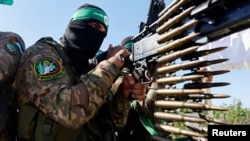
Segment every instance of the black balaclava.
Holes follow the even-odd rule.
[[[75,67],[78,74],[82,74],[88,72],[88,60],[94,57],[97,52],[99,49],[103,41],[107,34],[107,32],[106,33],[102,32],[95,28],[94,28],[86,23],[93,21],[103,24],[106,29],[106,32],[108,29],[108,18],[106,13],[100,8],[96,6],[88,4],[84,4],[84,5],[78,8],[72,17],[66,29],[62,40],[66,48],[66,51],[70,59]]]

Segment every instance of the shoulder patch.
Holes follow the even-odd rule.
[[[23,51],[21,45],[16,38],[17,37],[14,37],[10,39],[12,40],[8,42],[6,46],[7,46],[7,51],[12,54],[16,55],[19,54],[19,55],[23,54]]]
[[[34,70],[37,75],[39,79],[40,80],[44,81],[51,80],[55,79],[60,78],[66,73],[62,71],[62,67],[60,62],[54,58],[52,57],[45,57],[38,59],[35,63]]]

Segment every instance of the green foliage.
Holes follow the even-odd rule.
[[[224,104],[223,106],[228,108],[229,110],[225,112],[217,111],[214,112],[214,116],[216,119],[220,119],[225,121],[229,124],[250,124],[250,108],[243,108],[242,106],[242,102],[240,100],[236,99],[234,99],[233,104],[226,105]]]

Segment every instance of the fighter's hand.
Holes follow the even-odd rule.
[[[121,68],[122,67],[124,63],[122,59],[121,61],[121,57],[128,57],[131,53],[123,46],[118,46],[114,47],[110,44],[109,48],[108,49],[107,58],[109,62],[113,63],[119,68]]]
[[[124,76],[123,81],[121,85],[122,85],[122,92],[124,96],[124,97],[129,98],[131,97],[136,100],[143,100],[145,99],[146,89],[147,85],[145,84],[140,83],[135,81],[135,78],[131,75],[133,74],[128,74]]]

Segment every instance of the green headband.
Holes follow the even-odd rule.
[[[98,51],[96,54],[96,56],[100,55],[105,51],[99,50]]]
[[[133,41],[129,41],[127,42],[126,42],[124,46],[125,46],[127,50],[131,51],[132,47],[134,43]]]
[[[73,15],[71,19],[71,21],[85,19],[89,19],[89,18],[97,20],[102,23],[106,26],[106,29],[108,29],[109,24],[109,20],[107,15],[103,10],[91,7],[83,7],[85,8],[81,8],[76,11]]]

